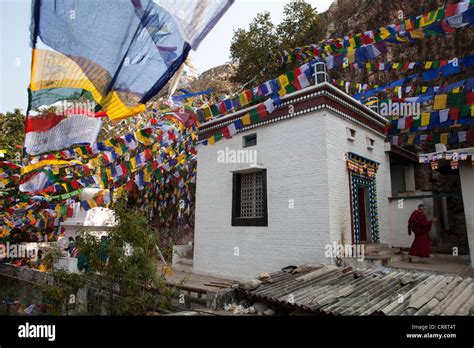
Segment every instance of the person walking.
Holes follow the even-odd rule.
[[[431,243],[429,237],[429,233],[432,227],[432,223],[437,221],[437,218],[433,218],[433,220],[428,220],[426,214],[426,206],[422,203],[418,205],[418,209],[413,212],[410,217],[408,223],[408,233],[410,236],[413,231],[415,238],[411,246],[409,253],[408,261],[411,263],[413,259],[411,258],[415,256],[420,258],[420,262],[424,263],[423,258],[429,258],[431,250]]]

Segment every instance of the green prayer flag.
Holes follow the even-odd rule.
[[[463,102],[465,99],[465,93],[449,93],[447,99],[447,108],[456,107],[460,108],[463,103]]]
[[[258,113],[259,112],[255,109],[254,109],[250,111],[250,117],[253,125],[254,124],[255,124],[259,122],[260,120]]]
[[[412,127],[415,128],[417,128],[421,126],[421,115],[417,115],[419,116],[414,116],[413,119]]]
[[[460,118],[463,118],[470,117],[471,111],[471,107],[468,105],[462,105],[460,111]]]

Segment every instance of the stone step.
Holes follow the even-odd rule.
[[[187,258],[181,258],[179,262],[186,265],[193,266],[193,259]]]
[[[193,267],[192,265],[184,264],[180,262],[173,264],[172,269],[177,271],[186,272],[191,272],[193,271]]]
[[[390,263],[397,262],[401,261],[405,259],[405,255],[401,254],[388,254],[384,255],[367,255],[365,256],[365,260],[376,263],[379,263],[384,266],[388,266]]]
[[[400,249],[398,248],[386,248],[388,249],[384,249],[373,251],[370,253],[373,255],[389,255],[398,254],[400,253]]]
[[[389,245],[386,243],[364,243],[364,251],[367,253],[371,253],[369,252],[380,250],[389,248]]]

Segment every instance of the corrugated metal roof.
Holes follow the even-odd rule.
[[[277,303],[284,304],[310,312],[337,315],[474,315],[474,279],[450,275],[438,275],[426,272],[406,270],[378,269],[354,270],[350,268],[322,265],[306,265],[299,267],[299,272],[294,274],[280,271],[271,274],[271,283],[261,284],[258,288],[245,292],[251,297]]]

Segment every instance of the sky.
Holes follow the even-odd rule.
[[[31,50],[29,46],[30,0],[0,0],[0,112],[13,111],[14,108],[20,108],[25,112],[27,107],[27,85],[28,87],[31,61]],[[193,63],[200,72],[225,63],[230,60],[230,45],[234,30],[241,28],[246,29],[257,13],[266,11],[270,12],[273,23],[277,24],[283,19],[283,8],[290,0],[237,0],[230,8],[202,42],[196,51],[191,51],[191,58]],[[305,0],[321,13],[327,10],[333,0]]]

